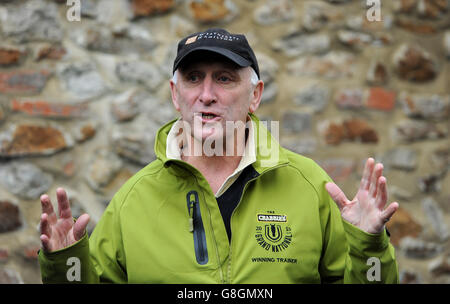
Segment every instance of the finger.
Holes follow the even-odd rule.
[[[388,222],[393,215],[398,209],[399,208],[399,204],[396,202],[392,202],[382,213],[382,218],[384,222],[384,223]]]
[[[59,187],[56,191],[58,203],[59,217],[62,218],[72,218],[72,216],[69,201],[67,197],[67,195],[64,189]]]
[[[369,188],[369,196],[374,197],[376,197],[377,193],[379,176],[380,177],[381,177],[383,169],[383,165],[381,163],[377,163],[374,167],[372,176],[371,176]]]
[[[76,241],[80,240],[83,236],[85,232],[85,230],[90,219],[89,215],[87,214],[83,214],[78,218],[73,227],[73,231],[74,237]]]
[[[41,204],[42,214],[47,214],[48,216],[49,223],[52,224],[56,223],[57,219],[57,218],[52,205],[49,197],[47,194],[43,194],[40,198]]]
[[[41,245],[44,251],[49,252],[51,251],[50,242],[50,241],[47,235],[42,234],[40,237],[41,243]]]
[[[48,238],[52,237],[51,236],[51,229],[48,220],[48,215],[45,213],[41,215],[40,230],[41,234],[47,235]]]
[[[383,209],[386,204],[388,195],[387,192],[387,185],[386,178],[383,176],[381,176],[378,180],[378,187],[376,199],[375,204],[380,210],[384,210]]]
[[[336,184],[330,182],[325,185],[326,189],[330,195],[331,197],[338,206],[339,210],[342,210],[346,205],[348,201],[348,200],[343,192]]]
[[[360,185],[360,190],[367,190],[369,189],[370,181],[370,177],[371,177],[374,165],[375,162],[373,158],[368,158],[366,161]]]

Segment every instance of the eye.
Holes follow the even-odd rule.
[[[231,81],[232,80],[229,76],[225,75],[221,75],[217,77],[218,82],[225,83],[227,83]]]

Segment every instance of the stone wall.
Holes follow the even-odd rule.
[[[355,194],[365,159],[370,155],[384,163],[391,201],[397,200],[401,207],[389,224],[393,243],[396,247],[402,282],[449,283],[450,176],[447,172],[450,165],[449,125],[450,107],[450,0],[405,0],[381,1],[381,21],[368,21],[366,1],[324,0],[311,1],[283,0],[82,0],[81,21],[69,21],[68,17],[76,17],[64,0],[0,1],[0,282],[41,283],[36,254],[39,245],[40,194],[48,193],[56,205],[55,188],[67,188],[75,217],[86,211],[91,215],[90,232],[114,193],[127,179],[154,158],[153,143],[155,131],[165,122],[176,115],[170,101],[169,80],[177,41],[188,33],[216,26],[246,34],[259,59],[262,77],[266,85],[262,104],[257,112],[262,119],[280,121],[280,140],[284,145],[317,161],[344,190],[350,198]]]

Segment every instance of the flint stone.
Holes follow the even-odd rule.
[[[332,51],[322,56],[312,56],[310,55],[302,57],[290,63],[288,67],[288,72],[294,76],[317,76],[330,79],[341,78],[345,78],[353,76],[357,65],[355,56],[351,53],[336,51]]]
[[[446,14],[448,7],[448,1],[444,0],[418,0],[417,9],[419,16],[431,19],[438,19],[442,17],[442,16]]]
[[[422,231],[422,227],[412,216],[408,211],[401,207],[399,207],[390,220],[386,225],[387,229],[389,230],[391,235],[390,240],[393,245],[398,246],[402,238],[407,237],[407,236],[412,237],[417,237]]]
[[[262,6],[258,7],[254,12],[254,18],[255,22],[261,25],[272,25],[277,23],[286,22],[292,20],[295,16],[295,9],[291,0],[266,0],[266,3]]]
[[[414,271],[408,270],[401,270],[399,274],[399,283],[402,284],[423,284],[420,274]]]
[[[402,106],[403,112],[408,116],[412,118],[418,118],[440,120],[448,120],[450,117],[450,95],[443,96],[436,94],[415,94],[413,95],[402,92],[399,97],[399,101]]]
[[[24,47],[20,47],[8,45],[0,45],[0,66],[10,66],[19,64],[23,61],[27,54],[26,50]]]
[[[325,85],[313,84],[299,91],[294,97],[294,102],[296,105],[305,106],[311,109],[314,113],[318,113],[324,110],[328,103],[329,102],[330,92],[329,88]]]
[[[4,267],[0,268],[0,284],[24,284],[24,283],[19,273],[13,269],[9,268],[2,268]]]
[[[74,144],[73,138],[67,133],[61,130],[57,127],[26,124],[20,125],[10,125],[6,131],[0,134],[0,157],[17,157],[35,155],[50,155],[67,148],[71,148]]]
[[[406,257],[412,258],[425,259],[433,257],[439,254],[442,250],[442,246],[434,243],[424,241],[413,237],[408,236],[403,238],[400,242],[399,246],[401,251],[403,252]]]
[[[186,3],[189,11],[193,19],[201,23],[224,23],[229,22],[236,17],[239,13],[238,8],[234,2],[230,0],[188,0]]]
[[[305,30],[312,32],[317,31],[329,24],[335,24],[339,22],[343,19],[343,14],[341,10],[321,2],[313,1],[307,1],[304,6],[303,21],[302,25]]]
[[[22,226],[22,222],[20,214],[19,207],[15,204],[12,203],[8,201],[0,201],[0,233],[2,233],[12,231],[17,229],[21,227]]]
[[[383,14],[383,22],[374,22],[370,21],[366,18],[365,14],[360,14],[358,15],[354,15],[347,17],[345,23],[347,28],[351,30],[357,31],[378,32],[384,30],[388,30],[392,29],[394,17],[390,14]]]
[[[397,169],[410,171],[416,169],[418,160],[417,159],[417,152],[412,149],[400,147],[401,148],[394,148],[389,150],[384,154],[383,159],[383,163],[387,167],[391,167]]]
[[[87,183],[94,191],[102,193],[102,188],[108,185],[108,184],[122,167],[123,164],[121,159],[117,155],[110,151],[105,149],[101,149],[96,151],[89,163],[85,177]]]
[[[367,74],[366,79],[368,84],[373,85],[385,85],[388,79],[388,74],[386,66],[382,63],[378,61],[373,61],[370,65]]]
[[[22,198],[30,200],[38,199],[40,195],[48,191],[53,181],[53,179],[51,175],[44,172],[41,169],[30,163],[24,162],[12,162],[5,165],[0,165],[0,184],[10,192]]]
[[[422,207],[428,219],[430,224],[438,237],[442,241],[447,240],[450,235],[450,231],[446,224],[444,219],[443,212],[436,202],[432,197],[427,197],[422,200]]]
[[[293,57],[302,55],[307,54],[319,54],[327,52],[330,48],[330,44],[331,44],[329,36],[326,34],[305,34],[300,32],[296,32],[289,35],[283,37],[272,44],[273,49],[277,51],[282,51],[285,55],[289,57]]]
[[[343,44],[352,48],[356,50],[360,50],[369,45],[372,41],[372,36],[368,34],[359,32],[344,30],[339,30],[337,33],[338,40]]]
[[[111,136],[114,149],[117,154],[122,157],[129,160],[134,163],[141,165],[146,165],[155,159],[154,148],[155,135],[160,126],[152,121],[146,121],[141,124],[136,120],[132,122],[137,124],[125,127],[117,128],[114,130]],[[146,126],[143,130],[142,126]]]
[[[419,177],[418,180],[418,186],[421,191],[425,193],[429,193],[438,192],[441,190],[441,185],[442,173],[438,173],[436,174],[430,174],[426,176]]]
[[[53,3],[41,0],[33,0],[20,5],[11,5],[2,9],[0,14],[0,18],[3,34],[21,43],[33,41],[47,41],[58,42],[62,40],[63,36],[63,30],[59,21],[59,16],[58,7]]]
[[[284,129],[285,130],[289,132],[298,133],[307,132],[311,131],[312,125],[312,117],[311,113],[306,112],[290,111],[283,114],[283,120],[282,124]]]
[[[429,263],[428,267],[428,271],[434,276],[438,276],[446,274],[450,274],[450,258],[448,255],[444,255],[439,257],[435,260]]]
[[[85,141],[95,136],[98,127],[97,123],[89,122],[84,122],[80,123],[74,127],[72,133],[73,137],[76,141],[80,143]]]
[[[395,71],[401,79],[413,82],[425,82],[434,79],[438,73],[438,70],[436,62],[429,53],[416,46],[402,44],[393,55],[393,63]]]
[[[161,72],[158,67],[154,64],[150,62],[146,61],[127,61],[119,63],[116,67],[116,74],[120,80],[128,82],[144,84],[148,88],[153,91],[157,89],[162,81]]]
[[[401,142],[408,143],[421,140],[430,139],[437,139],[442,138],[447,136],[447,130],[442,127],[436,125],[429,122],[420,121],[414,120],[404,120],[399,122],[392,128],[391,133],[393,140]]]
[[[101,76],[98,72],[94,64],[89,62],[81,62],[64,65],[59,65],[59,75],[65,90],[69,91],[72,95],[78,99],[86,99],[98,97],[107,91],[107,87]]]
[[[363,107],[364,105],[365,93],[363,89],[359,88],[344,88],[339,90],[338,90],[336,94],[334,99],[336,104],[339,108],[348,109],[359,109]]]
[[[127,121],[131,120],[139,114],[140,110],[139,105],[144,101],[146,96],[137,90],[135,89],[130,89],[117,96],[112,100],[110,109],[113,116],[116,120],[121,122],[123,121]]]

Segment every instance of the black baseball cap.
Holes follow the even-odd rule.
[[[251,66],[255,71],[259,79],[260,78],[259,69],[256,57],[245,36],[241,34],[232,34],[225,30],[220,28],[212,28],[205,31],[192,34],[184,38],[178,43],[177,54],[173,67],[173,74],[185,58],[189,55],[197,51],[210,51],[221,55],[229,59],[241,67],[246,67]]]

